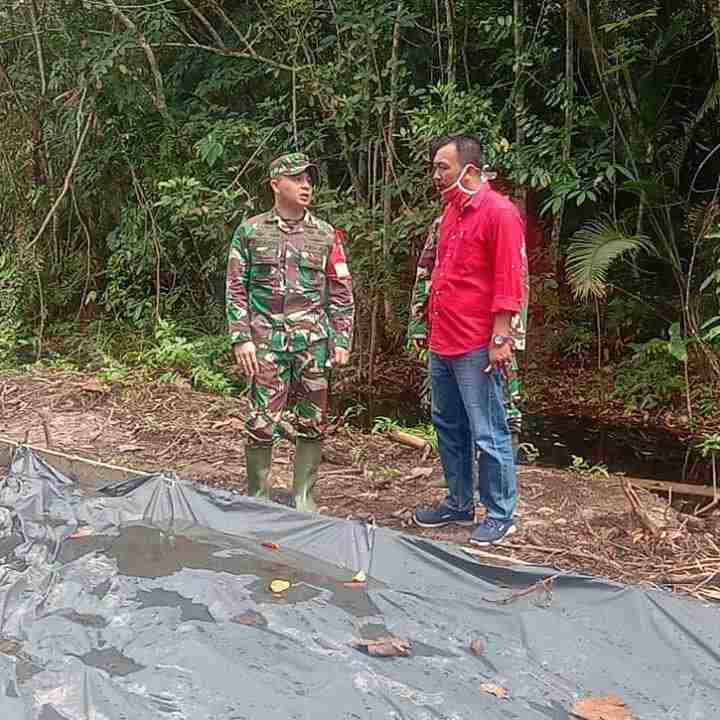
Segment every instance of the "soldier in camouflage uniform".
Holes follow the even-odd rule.
[[[302,511],[315,511],[312,491],[321,459],[328,395],[327,369],[348,362],[352,340],[354,313],[352,283],[345,256],[342,232],[308,212],[318,175],[316,166],[303,153],[288,153],[271,162],[269,176],[275,199],[274,209],[243,222],[235,232],[231,242],[227,274],[227,314],[235,358],[243,373],[250,379],[251,412],[246,423],[246,464],[249,495],[269,499],[271,486],[270,477],[273,444],[279,439],[281,419],[285,410],[290,410],[295,419],[297,435],[294,471],[295,506]]]
[[[516,354],[513,354],[510,366],[507,370],[505,410],[508,424],[512,437],[513,449],[517,463],[522,429],[522,410],[520,406],[521,398],[521,382],[519,376],[519,368]],[[512,320],[512,333],[514,340],[514,350],[524,351],[526,346],[526,336],[528,309],[527,300],[522,309]],[[529,289],[526,285],[526,294]]]

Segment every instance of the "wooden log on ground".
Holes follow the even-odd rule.
[[[395,429],[392,429],[387,434],[391,439],[397,442],[420,450],[424,450],[431,446],[426,439]]]
[[[675,495],[686,495],[700,497],[714,498],[715,494],[713,488],[708,486],[674,482],[651,480],[647,479],[629,478],[630,483],[647,489],[661,491],[667,494],[670,490]]]

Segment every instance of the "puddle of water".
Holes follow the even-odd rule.
[[[535,463],[544,467],[568,468],[572,463],[572,455],[583,457],[590,465],[604,464],[610,472],[621,472],[631,476],[660,480],[708,484],[711,480],[711,464],[690,444],[666,431],[602,423],[586,418],[536,415],[525,415],[521,441],[535,446],[540,453]],[[387,417],[409,426],[430,422],[429,409],[423,408],[416,398],[403,395],[391,398],[366,398],[342,396],[334,400],[334,413],[341,414],[351,408],[349,421],[357,427],[369,430],[377,416]]]
[[[584,458],[590,465],[605,464],[610,472],[622,472],[631,476],[667,481],[678,481],[708,483],[711,477],[710,463],[701,456],[699,451],[666,431],[599,423],[585,418],[577,418],[546,416],[527,416],[521,441],[532,443],[541,452],[536,464],[553,467],[568,467],[572,462],[572,455]]]
[[[204,532],[197,536],[169,534],[156,528],[140,525],[121,528],[117,536],[90,535],[73,539],[64,543],[60,555],[60,562],[68,562],[89,553],[98,552],[114,560],[120,574],[132,577],[158,578],[170,576],[184,568],[208,570],[235,575],[253,576],[257,579],[247,586],[248,598],[259,604],[292,604],[311,600],[325,594],[328,602],[354,617],[367,617],[379,612],[367,592],[367,587],[378,588],[383,585],[372,579],[366,586],[347,585],[348,577],[341,569],[295,551],[285,550],[269,553],[255,539],[233,538],[215,534],[210,541]],[[137,601],[148,607],[171,607],[181,609],[181,621],[214,622],[209,609],[176,592],[157,589],[138,592]],[[292,586],[283,593],[272,593],[270,583],[276,579],[286,579]],[[100,598],[110,589],[105,583],[94,591]],[[78,617],[72,620],[90,622],[88,618]],[[228,547],[242,551],[228,553]]]
[[[93,649],[82,655],[67,654],[73,655],[82,661],[85,665],[104,670],[111,675],[123,677],[145,669],[144,665],[135,662],[133,659],[126,656],[115,647],[108,647],[101,649]]]
[[[159,589],[153,589],[149,591],[139,590],[136,597],[142,608],[163,607],[178,608],[181,612],[180,622],[195,621],[213,623],[215,622],[206,605],[196,603],[190,599],[183,596],[178,592]]]
[[[84,626],[98,629],[102,629],[106,627],[108,623],[106,619],[99,615],[88,613],[80,613],[73,609],[65,609],[56,613],[51,613],[50,615],[56,614],[70,621]]]

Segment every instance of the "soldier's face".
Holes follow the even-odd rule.
[[[283,175],[273,179],[271,183],[277,202],[282,205],[288,207],[307,208],[311,203],[313,195],[313,183],[311,175],[307,172],[303,172],[296,175]]]

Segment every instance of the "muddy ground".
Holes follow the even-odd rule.
[[[27,373],[0,374],[0,434],[9,438],[139,470],[172,469],[184,478],[240,491],[245,488],[242,428],[247,406],[245,398],[225,397],[194,391],[186,381],[105,383],[90,373],[40,370]],[[663,585],[705,600],[720,600],[720,514],[717,507],[697,518],[684,506],[684,513],[676,513],[664,499],[639,489],[639,504],[633,511],[620,478],[522,466],[519,470],[520,498],[517,515],[518,532],[508,542],[484,557],[488,561],[543,563],[558,569],[593,574],[625,582]],[[438,458],[392,441],[386,436],[364,432],[343,424],[332,426],[315,495],[322,512],[339,517],[371,519],[380,525],[464,545],[470,536],[467,528],[422,529],[412,526],[411,513],[415,505],[435,503],[445,494],[435,483],[442,476]],[[289,497],[292,469],[292,444],[283,440],[275,451],[274,480],[279,501]]]

